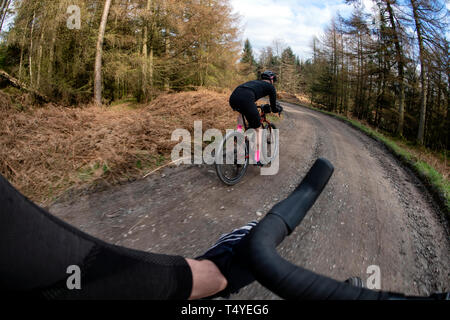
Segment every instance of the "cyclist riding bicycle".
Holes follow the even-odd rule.
[[[271,109],[273,113],[278,113],[282,111],[282,107],[277,104],[276,97],[276,90],[273,84],[277,81],[277,77],[274,72],[267,70],[261,74],[260,79],[247,82],[238,86],[230,96],[229,103],[232,109],[241,113],[246,119],[250,128],[257,130],[257,140],[255,156],[255,161],[257,165],[261,165],[260,158],[260,148],[262,139],[261,118],[257,108],[256,101],[264,97],[269,96]],[[241,118],[241,114],[238,117],[238,130],[243,130]]]

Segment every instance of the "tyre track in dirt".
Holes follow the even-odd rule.
[[[69,202],[54,203],[49,209],[52,213],[84,231],[112,243],[146,251],[195,257],[204,252],[220,235],[244,224],[253,219],[260,219],[275,203],[288,195],[303,177],[317,157],[325,157],[335,165],[335,172],[330,182],[302,224],[280,247],[279,254],[294,263],[340,280],[356,275],[365,280],[367,267],[374,264],[380,267],[382,289],[404,292],[408,294],[428,294],[434,291],[450,290],[450,254],[448,232],[439,220],[439,210],[418,179],[398,162],[382,145],[340,121],[306,108],[285,104],[285,118],[280,124],[280,170],[276,176],[261,176],[257,168],[251,166],[242,182],[231,188],[220,183],[212,166],[182,166],[165,169],[145,179],[105,191],[76,198]],[[235,299],[276,299],[277,297],[258,284],[252,284],[233,297]]]

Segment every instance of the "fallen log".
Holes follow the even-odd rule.
[[[43,102],[50,102],[50,99],[45,95],[41,93],[34,89],[30,88],[24,83],[17,79],[13,77],[3,70],[0,70],[0,78],[1,78],[5,80],[11,85],[14,87],[24,90],[30,93],[34,96],[39,100]]]

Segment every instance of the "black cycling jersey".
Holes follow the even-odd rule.
[[[148,253],[109,244],[86,234],[53,216],[27,199],[16,190],[0,174],[0,290],[6,294],[52,299],[188,299],[192,289],[192,272],[184,257]],[[81,271],[81,289],[68,290],[67,279],[71,274],[67,272],[70,265],[77,265]]]
[[[272,110],[276,108],[276,90],[274,86],[270,83],[262,80],[253,80],[240,85],[238,88],[246,88],[250,89],[254,92],[255,96],[255,101],[256,101],[266,96],[269,96],[272,109]]]

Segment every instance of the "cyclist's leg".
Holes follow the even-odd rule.
[[[257,129],[261,126],[261,118],[259,112],[255,103],[255,97],[254,93],[250,90],[243,88],[237,88],[230,97],[229,102],[231,107],[236,111],[240,112],[247,121],[248,127],[257,130],[257,139],[255,157],[255,161],[259,163],[260,151],[259,153],[262,137],[262,131]],[[238,130],[239,128],[239,121],[238,123]]]
[[[260,163],[260,157],[262,141],[262,131],[261,127],[256,129],[257,131],[257,149],[255,155],[255,161],[258,163]]]
[[[237,125],[236,129],[239,131],[244,131],[244,120],[243,115],[239,107],[232,107],[233,111],[239,112],[238,113],[236,120],[237,118]]]
[[[244,130],[244,121],[243,116],[240,112],[239,115],[237,117],[237,131],[243,132]]]
[[[232,109],[242,114],[245,118],[250,128],[257,129],[260,125],[261,119],[255,103],[255,97],[254,93],[250,89],[242,88],[238,88],[230,95],[229,103]],[[238,124],[243,125],[243,120],[240,116],[238,119]]]
[[[260,160],[260,148],[262,137],[262,130],[260,130],[261,122],[261,118],[256,105],[254,101],[250,101],[241,107],[241,112],[245,117],[248,123],[248,127],[256,130],[256,145],[254,157],[255,162],[258,163]]]
[[[262,129],[261,127],[256,129],[256,148],[254,158],[256,163],[260,163],[261,146],[262,140]],[[245,123],[244,114],[240,113],[238,116],[238,120],[237,129],[238,131],[243,132],[244,131]]]

